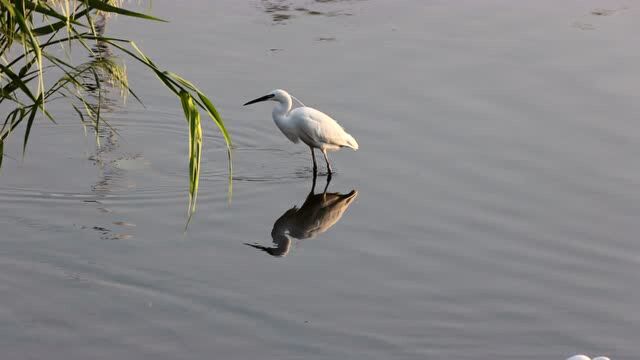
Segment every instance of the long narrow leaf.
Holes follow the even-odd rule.
[[[0,70],[10,78],[32,101],[36,101],[36,97],[26,85],[23,80],[17,75],[8,67],[4,66],[0,63]]]
[[[38,5],[35,7],[37,12],[59,19],[60,21],[50,24],[39,27],[32,30],[35,35],[40,36],[46,35],[56,31],[72,24],[76,26],[82,27],[86,27],[84,24],[80,23],[75,20],[71,18],[58,13],[52,9],[48,9]],[[85,10],[75,15],[77,18],[89,12],[89,10]]]
[[[76,22],[72,19],[64,15],[59,13],[48,6],[43,6],[41,1],[36,2],[28,1],[23,1],[24,5],[26,9],[33,10],[38,13],[56,18],[62,21],[67,22],[67,21],[71,22],[75,25],[82,25]]]
[[[110,5],[107,2],[99,0],[84,0],[88,5],[96,9],[101,11],[115,13],[128,16],[141,18],[163,22],[167,22],[167,21],[148,15],[140,13],[135,12],[121,8]]]
[[[195,212],[198,188],[200,169],[202,142],[202,132],[200,119],[200,115],[196,107],[190,94],[183,90],[180,94],[180,98],[184,113],[189,126],[189,176],[190,180],[189,195],[189,205],[188,209],[189,217]]]
[[[0,140],[4,140],[13,130],[21,121],[25,115],[24,108],[16,108],[6,117],[5,122],[0,132]],[[18,121],[16,119],[19,117]]]
[[[16,15],[15,14],[14,5],[8,0],[0,0],[0,2],[7,10],[12,17]]]
[[[35,118],[35,116],[37,112],[37,102],[33,107],[30,113],[25,130],[25,132],[23,144],[23,158],[26,153],[26,148],[30,133],[33,122]]]
[[[164,72],[166,73],[177,81],[184,86],[194,91],[202,102],[202,104],[198,103],[209,115],[216,124],[222,133],[229,150],[231,147],[231,139],[229,134],[225,127],[224,123],[220,115],[212,103],[194,84],[187,80],[174,73],[170,72]]]
[[[226,143],[228,150],[230,150],[232,144],[230,135],[227,131],[223,121],[221,117],[212,103],[204,94],[198,91],[197,94],[200,99],[204,105],[209,115],[216,124],[222,133]]]
[[[36,59],[38,68],[40,72],[39,75],[39,80],[38,93],[44,93],[44,81],[42,61],[42,53],[37,39],[32,32],[31,28],[25,19],[20,11],[18,11],[15,16],[21,29],[27,36],[31,45],[31,49],[35,54]],[[44,102],[41,102],[42,108],[44,111]]]

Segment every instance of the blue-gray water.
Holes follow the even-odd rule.
[[[126,105],[116,102],[106,117],[122,136],[104,134],[99,150],[70,110],[59,103],[60,124],[36,123],[25,159],[21,160],[21,135],[8,144],[0,181],[0,347],[3,359],[500,359],[563,359],[574,353],[605,354],[616,360],[638,359],[640,280],[640,172],[639,168],[640,58],[640,4],[633,1],[426,1],[422,0],[316,1],[153,1],[152,14],[172,21],[167,24],[112,18],[106,34],[129,37],[160,64],[193,80],[215,101],[235,141],[233,196],[228,204],[226,158],[223,141],[210,120],[206,125],[198,210],[184,235],[187,194],[187,130],[178,102],[150,73],[127,60],[131,85],[145,101],[146,110],[129,98]],[[309,149],[289,143],[272,122],[270,104],[240,105],[275,88],[286,88],[305,103],[333,115],[359,141],[361,149],[331,154],[337,172],[327,192],[357,195],[335,224],[313,239],[292,242],[280,258],[244,244],[272,247],[273,223],[304,202],[311,188]],[[315,192],[321,192],[326,178],[320,177]]]

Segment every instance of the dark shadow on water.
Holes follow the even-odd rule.
[[[336,193],[326,193],[332,178],[328,178],[322,193],[315,194],[316,179],[314,175],[312,183],[312,188],[301,207],[295,206],[288,210],[275,221],[271,233],[273,241],[273,246],[265,246],[258,244],[245,243],[246,245],[265,252],[275,257],[284,257],[288,254],[294,241],[314,238],[330,229],[340,220],[352,202],[356,199],[358,193],[355,189],[346,194]]]
[[[337,6],[338,3],[351,3],[357,0],[315,0],[310,5],[308,1],[282,0],[262,0],[261,3],[263,11],[270,15],[274,24],[284,24],[289,20],[299,15],[334,17],[339,16],[350,16],[354,14],[343,6]],[[317,5],[321,6],[320,9]]]

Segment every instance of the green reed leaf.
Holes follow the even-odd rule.
[[[231,138],[227,130],[221,117],[212,102],[202,93],[198,90],[197,94],[200,99],[204,105],[205,109],[206,109],[208,114],[218,127],[223,135],[228,149],[230,150],[232,145]]]
[[[101,11],[120,14],[125,16],[136,17],[151,20],[163,22],[168,22],[165,20],[161,19],[148,15],[128,10],[118,7],[110,5],[107,2],[99,0],[85,0],[83,1],[93,8]]]
[[[15,14],[14,5],[8,0],[0,0],[0,4],[2,4],[6,9],[9,13],[11,17],[15,16]]]
[[[195,212],[199,180],[202,146],[202,130],[201,126],[200,115],[191,95],[187,91],[182,91],[179,96],[188,125],[189,129],[189,181],[190,185],[189,190],[189,202],[188,211],[189,217]]]
[[[39,102],[37,102],[32,108],[30,112],[30,113],[25,130],[25,133],[23,143],[23,158],[26,153],[26,149],[32,125],[35,118],[35,116],[37,112],[37,107]],[[40,96],[39,101],[41,98]]]

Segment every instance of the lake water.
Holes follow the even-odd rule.
[[[60,110],[58,126],[42,121],[34,126],[26,158],[21,159],[21,134],[7,146],[0,182],[0,347],[5,359],[500,359],[563,359],[575,353],[604,354],[616,360],[637,359],[640,353],[640,241],[640,130],[640,46],[640,3],[633,1],[493,1],[362,0],[153,1],[152,14],[172,21],[168,24],[111,18],[106,34],[133,38],[155,61],[193,81],[211,97],[225,119],[235,144],[233,194],[229,202],[225,145],[212,122],[206,122],[198,209],[185,233],[187,198],[187,130],[178,101],[149,73],[127,60],[130,82],[147,106],[115,101],[105,117],[121,135],[103,131],[100,148],[64,104],[50,106]],[[333,115],[358,141],[361,149],[330,154],[336,172],[324,197],[325,176],[319,176],[313,196],[309,149],[289,143],[271,121],[271,104],[240,105],[275,88],[285,88],[307,104]]]

